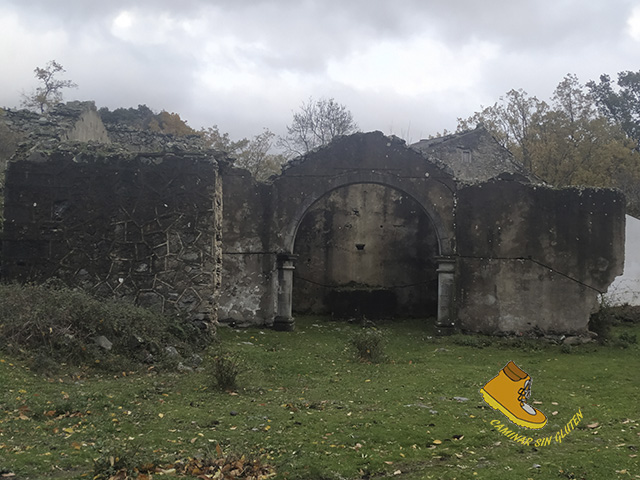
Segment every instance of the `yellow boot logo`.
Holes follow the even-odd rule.
[[[495,377],[485,384],[480,391],[486,403],[503,414],[516,425],[532,429],[539,429],[545,426],[547,419],[543,413],[526,403],[531,394],[531,377],[511,361]]]

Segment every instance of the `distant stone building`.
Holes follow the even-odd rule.
[[[588,319],[598,297],[621,272],[624,258],[624,198],[614,190],[581,188],[556,189],[544,186],[518,165],[484,128],[407,146],[402,140],[375,132],[350,135],[288,163],[269,183],[257,183],[248,171],[235,168],[223,153],[204,150],[196,139],[180,139],[107,129],[96,120],[92,104],[84,114],[72,104],[75,114],[65,116],[56,127],[52,119],[33,118],[43,133],[23,131],[37,141],[22,145],[7,172],[2,263],[3,279],[40,280],[54,276],[99,294],[124,297],[150,307],[180,313],[189,319],[267,325],[286,331],[294,327],[294,312],[350,317],[435,317],[440,331],[460,330],[493,334],[586,333]],[[22,125],[13,113],[6,116],[14,127]],[[67,142],[83,139],[91,143]]]
[[[420,141],[410,146],[420,151],[431,161],[447,166],[458,181],[473,183],[483,182],[502,175],[509,174],[520,180],[526,180],[536,183],[542,182],[515,161],[511,153],[503,147],[497,141],[484,127],[480,126],[474,130]]]

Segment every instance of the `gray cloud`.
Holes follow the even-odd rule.
[[[195,127],[215,124],[237,136],[253,135],[266,126],[281,133],[293,110],[310,97],[333,96],[352,110],[362,128],[420,136],[455,127],[455,120],[493,102],[510,88],[522,88],[539,97],[548,96],[566,73],[576,73],[584,83],[600,74],[638,69],[638,43],[627,34],[627,22],[632,10],[640,1],[620,0],[597,2],[547,0],[523,3],[510,0],[437,2],[421,0],[384,1],[380,0],[218,0],[157,0],[96,2],[35,0],[28,2],[7,0],[0,7],[0,41],[12,47],[0,53],[6,72],[0,79],[0,105],[17,106],[19,91],[33,86],[32,69],[55,57],[81,87],[66,97],[90,98],[111,108],[142,104],[178,112]]]

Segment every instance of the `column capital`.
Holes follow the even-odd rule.
[[[455,269],[456,257],[450,256],[438,256],[434,258],[438,264],[437,273],[453,273]]]
[[[278,253],[277,256],[278,268],[294,268],[295,261],[296,261],[299,255],[291,253]]]

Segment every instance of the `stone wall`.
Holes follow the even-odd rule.
[[[224,194],[223,285],[220,298],[220,318],[239,323],[273,323],[275,318],[289,316],[291,307],[302,310],[327,312],[326,292],[300,290],[302,278],[306,277],[303,250],[296,259],[297,238],[314,237],[314,219],[321,215],[323,198],[330,198],[334,191],[357,192],[362,184],[389,194],[371,196],[372,203],[366,208],[367,220],[358,234],[369,236],[371,240],[361,256],[370,264],[369,273],[363,276],[355,257],[348,275],[326,277],[319,270],[335,268],[336,262],[321,263],[313,261],[312,276],[340,287],[362,283],[368,290],[393,291],[393,298],[408,312],[425,316],[433,311],[436,270],[435,255],[451,255],[453,246],[454,181],[448,172],[428,161],[418,152],[407,147],[404,141],[374,131],[340,138],[330,145],[293,161],[269,184],[257,184],[245,170],[223,167],[221,171]],[[428,247],[423,248],[420,241],[414,240],[402,246],[392,241],[395,234],[406,229],[407,235],[423,235]],[[333,241],[342,247],[356,250],[355,237],[348,235]],[[315,259],[324,256],[317,242],[305,247]],[[321,298],[316,307],[304,306],[306,294]],[[336,220],[353,211],[346,207],[350,200],[336,214]],[[393,288],[419,283],[425,290]],[[355,193],[353,199],[360,203],[367,198]],[[386,281],[379,279],[382,265],[387,275]],[[417,258],[417,249],[427,253],[425,258]],[[402,202],[408,207],[402,215],[400,206]],[[297,290],[290,292],[289,286],[294,285]],[[310,225],[305,234],[305,221]]]
[[[195,320],[223,320],[249,324],[265,324],[288,330],[293,324],[291,308],[314,313],[363,313],[363,306],[391,315],[437,315],[438,328],[487,333],[584,333],[597,297],[621,271],[624,258],[624,198],[616,191],[591,189],[554,189],[531,183],[531,179],[509,166],[509,158],[483,130],[437,142],[429,154],[406,145],[402,140],[375,132],[354,134],[290,162],[270,184],[257,183],[246,170],[236,168],[218,154],[159,136],[157,144],[140,134],[127,146],[126,137],[110,145],[61,143],[60,136],[24,150],[10,166],[6,180],[2,273],[4,280],[40,281],[54,276],[100,295],[120,297],[164,311],[176,311]],[[466,161],[465,148],[471,149],[471,159],[485,165],[490,180],[472,182],[467,178],[474,170],[459,170],[455,161]],[[63,132],[97,131],[89,118],[81,129],[76,121]],[[131,152],[143,148],[157,148],[155,153]]]
[[[29,160],[10,162],[6,178],[2,276],[4,280],[39,281],[56,276],[70,285],[79,286],[98,295],[121,297],[162,311],[175,311],[195,319],[213,321],[216,317],[216,295],[221,279],[221,229],[222,189],[215,159],[211,154],[161,152],[126,156],[121,151],[80,145],[61,145],[54,150],[29,154]]]
[[[107,124],[105,126],[110,142],[120,145],[127,150],[133,152],[168,151],[205,151],[206,147],[202,136],[198,135],[194,135],[178,136],[145,130],[141,130],[123,125],[113,124]]]
[[[221,163],[220,173],[223,185],[223,225],[222,276],[224,280],[220,293],[219,317],[221,321],[239,324],[249,323],[258,324],[270,324],[273,320],[276,310],[276,300],[272,290],[277,289],[276,280],[276,260],[277,252],[271,244],[272,226],[274,222],[272,210],[272,190],[270,185],[262,184],[255,181],[247,170],[236,168],[226,163]]]
[[[349,290],[355,301],[370,302],[376,310],[393,310],[402,302],[407,309],[399,314],[433,315],[430,294],[438,282],[437,325],[441,332],[453,329],[485,333],[584,334],[600,293],[621,273],[624,257],[624,199],[620,193],[610,190],[568,188],[555,189],[535,184],[510,163],[509,155],[481,129],[468,138],[450,137],[428,155],[406,146],[401,140],[374,132],[340,138],[328,146],[291,162],[270,185],[257,185],[246,171],[231,169],[222,174],[224,189],[224,282],[220,309],[236,322],[265,323],[291,328],[291,309],[319,313],[339,313],[343,298],[334,303],[328,298],[332,292]],[[458,146],[473,148],[471,159],[482,164],[488,180],[474,182],[454,176],[455,162],[442,160],[459,155]],[[388,287],[406,280],[424,284],[425,303],[402,299]],[[407,235],[394,238],[401,223],[407,226]],[[406,201],[407,210],[397,207]]]
[[[457,291],[456,297],[458,326],[464,330],[488,333],[586,333],[589,315],[597,305],[598,297],[622,271],[624,260],[624,198],[620,192],[606,189],[574,188],[557,189],[508,181],[496,180],[460,189],[457,194],[456,229],[458,256],[456,277]]]

